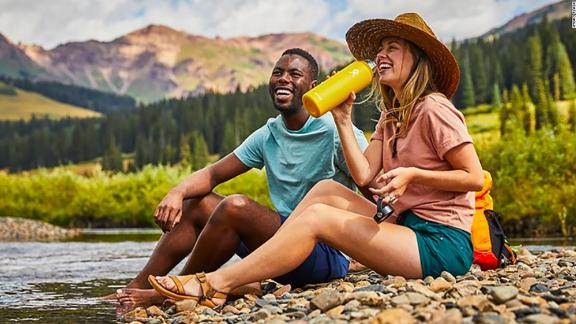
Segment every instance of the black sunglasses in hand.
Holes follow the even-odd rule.
[[[384,198],[380,196],[377,201],[377,211],[373,218],[378,224],[382,222],[391,216],[394,212],[394,210],[392,206],[388,203],[384,202]],[[391,203],[396,202],[395,198]]]

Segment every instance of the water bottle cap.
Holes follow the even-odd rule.
[[[368,59],[364,61],[369,65],[367,66],[371,67],[369,68],[373,70],[376,68],[376,63],[373,61]]]

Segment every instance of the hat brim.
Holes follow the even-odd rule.
[[[367,59],[374,60],[378,52],[381,41],[384,37],[396,37],[408,40],[425,52],[429,58],[433,69],[433,79],[436,86],[440,92],[444,94],[447,98],[451,98],[456,92],[460,78],[460,71],[456,60],[449,49],[435,37],[419,29],[406,24],[386,19],[370,19],[358,23],[352,26],[346,34],[346,40],[349,48],[353,56],[358,60],[363,60]]]

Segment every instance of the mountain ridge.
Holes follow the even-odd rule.
[[[276,59],[286,49],[292,47],[303,47],[316,57],[323,69],[331,69],[352,59],[345,45],[336,41],[310,33],[271,34],[254,37],[240,37],[224,39],[219,37],[211,38],[182,32],[163,25],[152,24],[107,42],[93,40],[60,44],[49,51],[37,45],[14,44],[7,39],[0,45],[0,50],[4,49],[5,55],[0,55],[0,62],[8,62],[17,69],[0,68],[0,73],[13,77],[30,77],[41,80],[50,80],[88,87],[103,91],[130,95],[145,101],[151,101],[169,97],[179,97],[204,93],[210,91],[223,93],[257,86],[265,82]]]

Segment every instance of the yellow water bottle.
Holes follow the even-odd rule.
[[[302,99],[305,108],[312,116],[317,117],[321,116],[330,110],[334,108],[346,100],[352,91],[358,93],[371,83],[373,76],[373,70],[377,65],[369,59],[364,61],[355,61],[344,68],[337,73],[315,87],[304,94]]]

